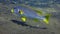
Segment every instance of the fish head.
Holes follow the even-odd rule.
[[[11,9],[11,13],[19,15],[23,15],[24,13],[21,7],[15,7]]]

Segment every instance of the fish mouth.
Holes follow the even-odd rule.
[[[14,9],[12,7],[11,12],[12,13],[14,13]]]

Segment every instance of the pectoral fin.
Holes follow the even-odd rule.
[[[24,14],[23,10],[21,10],[20,9],[19,14],[23,15],[21,14]]]

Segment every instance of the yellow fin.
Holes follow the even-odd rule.
[[[11,9],[11,13],[14,13],[14,9]]]
[[[47,19],[43,19],[43,20],[46,24],[50,24],[49,23]]]
[[[24,14],[24,13],[21,9],[19,12],[20,14]]]
[[[27,17],[26,19],[26,17],[23,17],[20,19],[24,22],[26,22]]]
[[[43,20],[46,24],[49,24],[49,18],[51,15],[52,14],[47,14]]]

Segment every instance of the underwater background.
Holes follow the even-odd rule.
[[[0,34],[60,34],[60,0],[0,0]],[[11,9],[15,7],[16,6],[21,6],[19,5],[23,4],[27,6],[35,7],[35,9],[39,9],[44,11],[42,12],[46,12],[51,14],[49,21],[49,25],[42,23],[40,23],[40,28],[34,27],[31,26],[24,23],[20,22],[20,18],[16,16],[15,17],[12,13],[11,15],[11,11],[10,13]],[[33,20],[29,20],[28,22],[29,22]],[[33,23],[32,24],[33,26]],[[38,25],[37,24],[37,26],[38,26]]]

